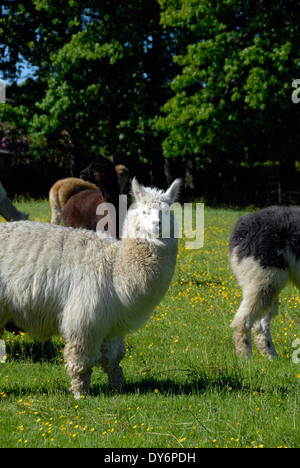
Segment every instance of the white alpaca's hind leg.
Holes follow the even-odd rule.
[[[125,380],[121,366],[119,365],[125,354],[126,350],[124,343],[123,338],[117,338],[105,341],[101,348],[101,364],[102,368],[108,375],[108,383],[111,389],[119,391],[124,387]]]

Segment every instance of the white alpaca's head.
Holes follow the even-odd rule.
[[[174,233],[174,214],[170,210],[170,206],[177,200],[181,183],[181,179],[176,179],[166,191],[160,190],[156,188],[145,187],[138,183],[135,177],[132,182],[132,192],[136,202],[129,208],[124,229],[123,237],[132,238],[140,238],[149,239],[168,238],[172,237]]]

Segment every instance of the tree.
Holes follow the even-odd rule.
[[[204,0],[159,0],[162,11],[161,22],[166,29],[179,29],[190,40],[184,53],[176,55],[173,60],[182,70],[170,84],[173,94],[163,107],[163,115],[157,119],[157,128],[164,133],[163,149],[165,157],[196,161],[201,168],[226,166],[229,159],[236,162],[245,161],[250,162],[271,160],[279,161],[285,159],[293,162],[299,158],[300,148],[300,135],[298,131],[300,108],[291,101],[292,81],[300,75],[300,43],[299,2],[286,0],[269,2],[253,0],[224,0],[220,2],[208,2]]]
[[[52,158],[53,164],[57,163],[57,159],[52,156],[57,153],[57,147],[62,146],[57,143],[50,145],[46,135],[37,138],[32,132],[32,124],[41,113],[35,104],[41,100],[45,93],[48,85],[48,81],[54,73],[50,58],[52,53],[56,51],[80,29],[81,12],[73,2],[66,2],[59,0],[42,1],[38,0],[22,0],[18,2],[4,0],[1,6],[0,29],[0,73],[7,83],[7,100],[5,105],[0,107],[0,118],[4,126],[20,131],[29,138],[30,146],[30,156],[35,156],[38,164],[46,165]],[[16,152],[17,146],[10,143],[10,147],[15,162],[18,158],[20,151]],[[28,78],[24,73],[24,67],[28,68]],[[22,78],[22,84],[17,82]],[[63,151],[58,151],[61,157]]]
[[[77,175],[78,169],[95,150],[100,150],[105,154],[125,163],[135,171],[147,163],[148,171],[142,171],[146,177],[147,172],[158,181],[163,175],[163,160],[161,148],[161,138],[154,126],[154,120],[161,106],[169,96],[168,80],[173,76],[172,45],[169,36],[160,25],[160,10],[156,0],[141,0],[123,3],[115,0],[108,0],[104,2],[74,0],[66,2],[59,0],[23,0],[19,2],[5,2],[3,10],[6,23],[0,22],[12,38],[2,50],[2,55],[7,52],[8,59],[3,62],[2,70],[9,76],[16,78],[18,74],[18,61],[22,56],[35,68],[35,79],[45,85],[44,90],[36,101],[33,117],[30,121],[29,133],[35,138],[45,136],[50,146],[62,143],[69,152],[72,172]],[[22,34],[20,41],[15,41],[20,30]]]
[[[52,73],[50,57],[53,52],[58,50],[65,43],[69,41],[73,34],[79,31],[81,27],[81,21],[82,7],[80,7],[78,2],[59,0],[21,0],[17,2],[9,0],[3,0],[1,5],[0,28],[0,54],[1,60],[0,67],[0,71],[5,78],[14,81],[20,77],[24,68],[26,61],[35,73],[36,78],[47,80]],[[88,2],[82,2],[84,6]]]

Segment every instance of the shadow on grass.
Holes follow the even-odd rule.
[[[22,361],[29,360],[34,363],[43,361],[50,362],[59,362],[62,358],[63,343],[60,343],[49,340],[44,342],[32,341],[27,339],[23,339],[22,335],[14,335],[14,334],[10,336],[10,339],[5,341],[7,360],[8,362],[13,361]]]
[[[242,391],[247,391],[247,387],[233,378],[226,376],[214,379],[209,379],[203,375],[199,375],[193,379],[189,379],[179,382],[174,379],[168,378],[148,378],[135,382],[127,382],[120,392],[113,391],[108,387],[106,374],[103,374],[101,381],[92,383],[89,392],[90,397],[104,396],[109,397],[120,395],[142,395],[157,394],[166,396],[187,395],[200,395],[208,391],[228,392],[229,388],[231,392]],[[50,395],[69,394],[70,381],[68,377],[65,368],[59,378],[47,376],[47,384],[43,384],[38,378],[35,384],[26,385],[19,380],[13,384],[10,381],[10,388],[5,391],[6,395],[17,396],[39,394]]]
[[[266,392],[260,386],[259,382],[255,385],[237,380],[233,377],[222,375],[213,379],[200,374],[193,379],[188,379],[184,382],[179,382],[169,378],[149,378],[136,382],[127,382],[121,392],[113,391],[108,387],[106,376],[102,376],[104,381],[92,384],[89,390],[89,398],[104,396],[108,398],[125,395],[144,395],[157,394],[169,397],[183,395],[187,396],[196,395],[200,396],[208,392],[215,392],[224,397],[242,392],[245,394],[254,392],[260,394]],[[53,378],[53,380],[48,380],[47,385],[37,381],[35,385],[28,386],[19,381],[4,393],[8,396],[37,395],[37,394],[57,397],[62,396],[71,396],[70,389],[70,381],[65,370],[64,371],[65,375],[59,378]],[[278,394],[285,394],[289,388],[285,386],[275,388]]]
[[[202,394],[208,391],[215,391],[221,394],[244,392],[255,392],[260,393],[264,392],[261,385],[261,373],[254,368],[249,368],[246,373],[243,362],[240,366],[239,361],[235,359],[229,367],[213,366],[203,370],[191,368],[176,370],[167,369],[155,375],[141,377],[134,381],[130,375],[122,391],[121,394],[145,394],[158,393],[165,396]],[[11,335],[6,342],[7,362],[20,362],[20,367],[25,362],[33,365],[40,362],[47,362],[61,366],[62,371],[61,378],[54,377],[53,381],[48,381],[47,386],[37,382],[33,387],[28,388],[19,381],[5,393],[15,395],[36,393],[45,394],[68,394],[70,382],[62,362],[62,353],[64,345],[61,341],[50,341],[42,343],[32,341],[21,336]],[[90,395],[96,397],[102,395],[110,397],[118,393],[111,391],[107,384],[107,376],[103,373],[98,379],[94,377],[90,390]],[[279,393],[285,393],[289,387],[278,383],[275,390]]]
[[[223,375],[215,376],[215,378],[200,373],[192,377],[187,375],[184,382],[181,375],[180,378],[181,382],[178,382],[178,378],[161,378],[163,379],[152,377],[146,378],[138,382],[127,382],[121,392],[123,394],[147,394],[156,393],[167,396],[202,394],[209,390],[215,389],[220,392],[229,390],[233,392],[236,391],[246,390],[243,381],[233,376]],[[111,392],[107,386],[99,384],[93,384],[89,392],[95,396],[105,393],[104,394],[110,395],[117,392]]]

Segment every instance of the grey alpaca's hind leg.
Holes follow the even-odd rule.
[[[276,315],[278,308],[278,301],[275,301],[273,307],[269,313],[259,321],[255,322],[253,327],[255,343],[259,350],[261,354],[267,355],[270,359],[278,357],[272,340],[271,333],[271,321],[272,317]]]
[[[265,318],[266,315],[270,313],[279,293],[285,285],[288,279],[288,273],[286,269],[270,268],[264,268],[252,257],[248,257],[240,261],[233,255],[231,259],[233,269],[243,290],[243,299],[239,309],[234,318],[231,325],[235,330],[234,337],[237,355],[249,356],[252,352],[251,335],[251,330],[255,322],[260,321],[255,330],[258,335],[258,340],[261,338],[259,345],[263,346],[262,341],[267,340],[266,345],[271,339],[270,330],[270,317]],[[274,355],[275,350],[271,340],[268,355]]]
[[[251,333],[252,327],[255,334],[255,342],[262,354],[267,354],[270,358],[276,356],[276,352],[272,340],[270,330],[270,322],[271,318],[276,312],[276,305],[272,305],[276,302],[276,295],[274,291],[269,290],[267,294],[260,290],[258,290],[255,296],[248,297],[246,294],[238,311],[231,325],[236,329],[235,332],[234,337],[237,355],[248,356],[252,354]]]

